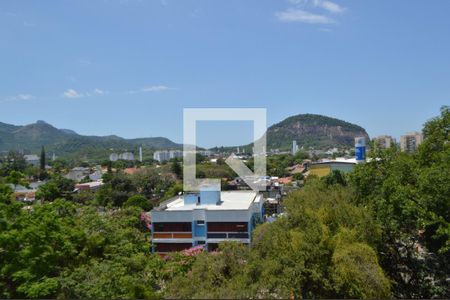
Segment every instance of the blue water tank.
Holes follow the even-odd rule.
[[[365,162],[366,158],[366,144],[365,137],[356,137],[355,140],[355,158],[357,163],[361,163]]]

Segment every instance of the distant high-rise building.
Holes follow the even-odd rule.
[[[142,162],[143,161],[142,152],[142,146],[140,146],[139,149],[139,161]]]
[[[387,149],[391,147],[396,144],[396,143],[395,139],[391,136],[386,135],[382,135],[374,138],[375,145],[383,149]]]
[[[161,162],[176,158],[180,158],[183,157],[183,151],[179,150],[171,150],[169,151],[165,150],[163,151],[155,151],[153,157],[153,159],[158,161]]]
[[[402,151],[409,152],[413,152],[417,150],[418,146],[422,143],[423,139],[423,135],[421,133],[417,132],[411,132],[401,136],[400,141],[400,147]]]
[[[119,153],[118,159],[130,161],[134,160],[134,155],[130,152],[125,152],[120,154]]]
[[[179,158],[183,157],[183,151],[179,150],[170,150],[169,153],[169,157],[170,159]]]
[[[295,155],[298,151],[299,149],[296,141],[294,140],[293,139],[292,146],[292,155]]]
[[[119,157],[117,153],[113,153],[111,154],[110,155],[110,161],[116,161],[120,158]]]
[[[166,161],[170,159],[170,155],[169,151],[155,151],[153,155],[153,159],[159,162],[161,162]]]

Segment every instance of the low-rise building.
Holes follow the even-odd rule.
[[[40,164],[40,159],[38,155],[34,154],[29,154],[31,155],[24,155],[24,158],[27,163],[30,164],[34,166],[39,166]]]
[[[101,181],[91,181],[93,182],[89,182],[77,184],[75,186],[75,190],[76,192],[85,191],[89,191],[94,192],[98,190],[103,184],[103,182]]]
[[[65,178],[73,180],[78,182],[87,176],[89,176],[91,171],[90,172],[90,168],[82,167],[75,167],[71,171],[70,170],[68,174],[64,175]]]
[[[204,245],[207,250],[215,250],[220,242],[227,241],[238,241],[249,245],[251,241],[251,234],[256,224],[262,222],[263,212],[263,195],[253,191],[215,191],[204,188],[199,192],[189,192],[170,199],[151,211],[152,248],[154,252],[161,253],[184,250],[197,245]]]
[[[323,177],[328,175],[334,170],[338,170],[344,173],[351,172],[354,168],[356,164],[356,158],[349,159],[341,158],[337,158],[333,160],[322,160],[318,162],[311,163],[309,167],[309,175],[315,175],[319,177]]]

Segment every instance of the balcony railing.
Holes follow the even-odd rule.
[[[153,238],[175,239],[181,239],[192,238],[192,233],[190,232],[154,232],[153,234]]]
[[[208,232],[207,234],[207,238],[218,239],[247,239],[249,238],[249,234],[246,232]]]

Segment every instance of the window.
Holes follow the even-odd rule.
[[[228,233],[228,238],[240,238],[238,239],[245,238],[249,238],[249,237],[248,233]]]
[[[155,222],[157,223],[153,223],[154,231],[155,232],[191,232],[192,230],[192,224],[189,222]]]
[[[197,245],[204,245],[205,243],[205,241],[197,241]]]
[[[198,225],[204,225],[205,223],[205,221],[203,220],[197,220],[196,223]]]
[[[248,230],[248,223],[246,222],[208,222],[208,232],[247,232]]]
[[[207,238],[227,238],[227,234],[225,233],[208,233],[207,236]]]

